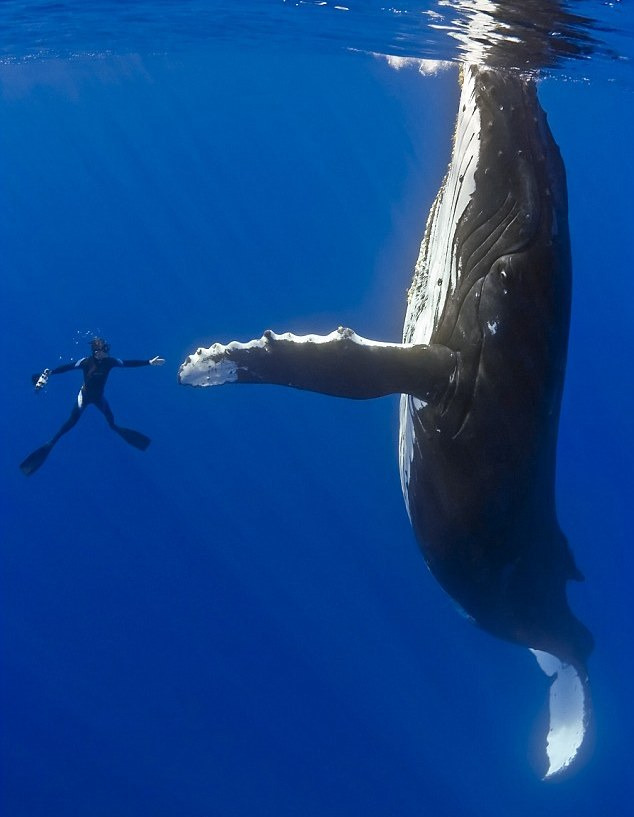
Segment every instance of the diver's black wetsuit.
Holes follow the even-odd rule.
[[[52,370],[50,374],[59,374],[76,369],[81,369],[84,377],[84,382],[77,397],[77,401],[67,421],[59,430],[50,442],[51,445],[55,444],[59,438],[75,425],[87,405],[92,403],[103,413],[110,427],[114,430],[120,431],[114,422],[114,417],[109,405],[104,396],[104,389],[109,374],[112,369],[118,367],[137,367],[150,365],[150,360],[128,360],[124,361],[113,357],[98,359],[93,356],[89,356],[74,362],[62,365]]]
[[[20,468],[25,475],[31,475],[41,466],[56,442],[76,424],[87,405],[92,404],[103,413],[111,429],[115,431],[129,444],[141,450],[145,450],[151,442],[150,438],[137,431],[115,425],[114,417],[109,405],[104,396],[104,388],[111,369],[118,367],[130,368],[151,365],[151,360],[122,360],[111,357],[98,358],[93,355],[58,367],[52,370],[47,374],[59,374],[79,368],[83,373],[84,382],[78,394],[76,403],[68,419],[48,443],[36,450],[21,463]],[[38,379],[38,375],[33,375],[33,383]]]

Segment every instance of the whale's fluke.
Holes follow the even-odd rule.
[[[549,695],[549,728],[546,741],[546,750],[548,767],[543,779],[548,779],[565,771],[571,766],[584,742],[590,721],[590,705],[587,675],[572,665],[563,662],[546,652],[538,650],[532,650],[541,669],[552,679]]]

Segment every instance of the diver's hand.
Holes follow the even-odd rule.
[[[35,389],[39,391],[47,384],[48,380],[51,370],[46,368],[40,375],[35,384]]]
[[[164,364],[166,360],[158,356],[156,356],[149,360],[149,364],[153,366],[160,366]]]

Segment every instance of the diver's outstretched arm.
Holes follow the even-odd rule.
[[[340,328],[326,336],[313,335],[297,336],[287,333],[280,336],[268,330],[260,339],[243,343],[233,342],[227,345],[215,344],[207,349],[199,349],[182,364],[179,371],[180,384],[205,387],[234,382],[275,384],[353,399],[369,399],[396,393],[407,393],[429,402],[437,400],[445,391],[455,370],[457,357],[449,348],[439,345],[420,345],[383,343],[362,338],[349,329]]]
[[[80,365],[81,361],[73,362],[61,365],[53,369],[46,368],[40,373],[32,374],[31,379],[34,386],[39,390],[46,385],[51,374],[52,375],[61,374],[76,368]]]
[[[150,359],[136,360],[122,360],[117,358],[113,358],[115,366],[127,368],[147,366],[147,365],[154,366],[159,366],[165,364],[165,359],[158,356],[156,356]]]
[[[82,359],[63,364],[49,371],[49,373],[55,375],[64,373],[70,371],[74,369],[81,368],[81,363],[86,358],[82,358]]]

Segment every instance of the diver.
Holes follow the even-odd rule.
[[[145,450],[151,442],[150,438],[140,432],[115,425],[114,417],[109,405],[104,396],[104,389],[109,373],[113,368],[120,367],[128,368],[149,365],[163,365],[165,360],[157,356],[148,360],[122,360],[109,356],[110,345],[102,338],[96,337],[90,343],[92,352],[91,356],[82,358],[75,362],[64,364],[54,369],[45,369],[41,374],[32,376],[32,381],[37,391],[41,390],[47,383],[50,375],[62,374],[77,368],[83,372],[84,382],[78,394],[76,403],[68,419],[50,441],[32,453],[21,463],[20,468],[25,475],[31,475],[42,465],[58,440],[76,424],[87,405],[92,404],[102,412],[110,428],[115,431],[129,444],[141,450]]]

